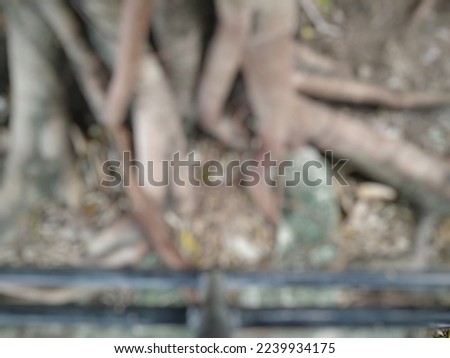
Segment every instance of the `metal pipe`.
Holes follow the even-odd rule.
[[[150,325],[156,325],[160,324],[171,325],[185,325],[187,311],[186,307],[174,308],[129,307],[122,310],[118,310],[108,307],[86,307],[71,305],[64,306],[14,305],[5,306],[3,304],[0,308],[0,325],[6,326],[29,325],[61,324],[66,325],[88,324],[95,325],[119,325],[130,326],[135,324]]]
[[[230,287],[256,286],[263,287],[302,286],[347,286],[365,289],[388,289],[409,290],[450,289],[450,272],[414,272],[392,273],[347,272],[336,273],[324,272],[299,273],[291,272],[256,272],[254,273],[230,273],[228,276],[228,283]]]
[[[450,309],[410,309],[388,308],[361,308],[355,309],[349,308],[343,309],[339,308],[265,309],[239,309],[235,308],[230,311],[237,319],[235,328],[254,327],[333,327],[392,326],[403,327],[407,326],[446,327],[450,326]],[[55,306],[0,306],[0,325],[6,326],[59,324],[68,325],[86,324],[97,325],[115,325],[128,326],[136,324],[145,325],[186,325],[188,308],[184,307],[176,308],[163,308],[129,307],[120,311],[105,307]]]
[[[0,283],[7,283],[37,287],[92,287],[102,289],[129,288],[139,289],[166,290],[175,289],[181,287],[198,287],[199,279],[203,273],[197,272],[162,272],[127,270],[113,271],[66,269],[20,269],[0,268]],[[442,272],[379,273],[352,272],[334,273],[323,272],[315,273],[272,272],[237,273],[230,272],[226,274],[227,288],[240,288],[248,286],[273,287],[292,286],[348,286],[365,289],[427,290],[440,289],[450,289],[450,273]]]
[[[28,268],[20,269],[0,268],[0,283],[8,283],[20,286],[45,287],[81,287],[88,288],[109,289],[128,288],[154,290],[167,290],[176,289],[182,287],[197,287],[199,274],[194,272],[160,272],[146,271],[124,270],[116,270],[112,271],[102,270],[68,269],[35,269]]]
[[[241,322],[241,327],[293,327],[306,326],[310,327],[327,326],[345,326],[349,327],[364,326],[424,326],[433,327],[450,325],[450,310],[446,309],[419,309],[379,308],[348,308],[344,309],[326,308],[314,309],[262,309],[240,310]]]

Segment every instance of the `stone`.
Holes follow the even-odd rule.
[[[278,258],[290,258],[286,260],[282,259],[284,265],[300,268],[305,268],[311,266],[325,266],[334,260],[337,252],[331,239],[338,227],[340,213],[336,195],[330,181],[331,168],[327,162],[314,147],[303,147],[291,155],[292,165],[288,165],[285,170],[284,183],[285,198],[282,221],[277,230],[277,251]],[[303,259],[307,262],[300,263]]]

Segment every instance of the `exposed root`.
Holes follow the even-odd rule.
[[[45,288],[39,288],[2,283],[0,283],[0,295],[4,295],[9,297],[13,297],[17,300],[20,300],[29,303],[35,303],[53,305],[59,305],[73,302],[90,300],[98,293],[96,289],[65,288],[57,288],[53,289]]]
[[[74,68],[76,76],[97,120],[102,124],[105,113],[110,113],[111,109],[107,108],[104,112],[106,101],[105,92],[99,82],[97,77],[92,78],[90,70],[98,68],[99,61],[80,34],[79,26],[70,10],[63,2],[53,0],[39,3],[43,13],[61,42]],[[133,213],[141,225],[154,248],[171,268],[178,269],[186,267],[186,265],[173,244],[170,229],[165,221],[159,208],[151,199],[146,196],[138,185],[135,173],[130,172],[130,186],[125,191],[131,202]],[[130,132],[121,124],[122,118],[112,123],[106,122],[106,127],[115,143],[119,153],[131,152]],[[130,48],[132,61],[137,61],[140,57],[133,57],[135,49]],[[128,101],[120,101],[121,105],[126,106]],[[118,109],[120,114],[126,112],[122,109]],[[123,93],[129,99],[130,93]],[[134,45],[141,49],[141,44]],[[130,54],[122,54],[126,57]],[[133,90],[129,86],[128,91]]]
[[[432,11],[436,4],[436,0],[420,0],[418,5],[414,11],[411,17],[407,27],[409,32],[413,31],[419,27],[430,13]]]
[[[448,203],[450,199],[450,165],[446,162],[433,157],[427,154],[418,147],[406,141],[387,138],[356,118],[343,113],[337,113],[326,107],[303,97],[299,97],[297,105],[298,120],[294,125],[297,129],[292,131],[291,144],[295,145],[295,133],[303,138],[306,134],[312,143],[324,150],[333,150],[338,156],[351,159],[353,163],[370,176],[397,188],[414,202],[423,206],[431,205],[446,211],[450,209]]]
[[[431,262],[431,242],[435,231],[439,223],[439,216],[434,214],[428,213],[419,219],[414,239],[414,250],[412,254],[413,255],[411,261],[412,267],[419,271],[425,270],[430,266]]]
[[[361,105],[373,105],[382,106],[395,109],[409,109],[426,108],[446,105],[450,104],[450,93],[441,93],[409,92],[403,93],[391,90],[375,85],[344,78],[334,78],[324,75],[308,74],[297,70],[293,76],[293,81],[296,88],[304,94],[319,99]]]
[[[337,74],[346,75],[350,74],[350,70],[343,64],[327,56],[317,52],[306,45],[295,40],[294,52],[295,50],[295,65],[302,65],[310,69],[323,73],[333,73]]]
[[[251,2],[235,2],[231,3],[221,0],[217,0],[216,5],[218,10],[219,26],[207,51],[205,65],[199,82],[198,101],[198,111],[200,123],[206,131],[210,133],[229,146],[238,149],[245,149],[249,140],[245,131],[234,122],[226,119],[223,114],[225,103],[243,61],[244,51],[250,32],[251,24]]]
[[[168,79],[173,90],[179,110],[183,118],[191,123],[197,116],[195,99],[196,86],[202,60],[203,39],[207,31],[208,22],[207,15],[208,7],[213,5],[201,0],[180,0],[174,1],[158,0],[155,6],[155,15],[152,21],[153,32],[158,49],[159,58],[166,69]]]
[[[88,258],[85,266],[107,269],[126,267],[133,266],[144,258],[149,249],[149,244],[145,239],[144,233],[142,232],[133,218],[126,215],[115,222],[109,227],[105,229],[93,240],[87,242],[87,252]]]
[[[142,189],[139,185],[134,171],[130,171],[130,186],[124,189],[133,206],[132,209],[134,215],[142,227],[151,244],[170,268],[175,269],[186,269],[188,266],[178,251],[173,242],[172,233],[161,212],[159,207],[143,193]],[[123,127],[119,127],[113,133],[116,145],[120,152],[130,152],[131,148],[131,140],[129,131]]]
[[[119,36],[113,75],[109,85],[106,100],[104,116],[104,120],[107,126],[114,126],[121,125],[126,117],[126,113],[131,96],[135,87],[136,77],[138,70],[150,24],[150,13],[153,6],[153,0],[133,0],[132,4],[126,1],[122,2]]]
[[[81,28],[75,17],[70,10],[62,1],[53,0],[37,2],[42,15],[47,21],[62,44],[71,64],[81,89],[95,117],[99,119],[103,119],[106,83],[104,73],[104,68],[102,64],[91,50],[90,47],[83,37]]]

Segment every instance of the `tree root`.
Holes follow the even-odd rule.
[[[348,158],[364,172],[372,177],[396,187],[413,201],[423,207],[439,208],[444,211],[450,211],[450,165],[446,162],[428,155],[418,147],[406,141],[387,138],[356,118],[343,113],[337,113],[326,107],[306,98],[299,96],[297,104],[297,119],[292,132],[293,145],[296,145],[295,135],[307,136],[312,143],[322,150],[333,150],[339,157]]]
[[[98,290],[94,289],[66,288],[56,288],[52,289],[46,288],[40,288],[24,286],[10,284],[0,283],[0,294],[6,296],[15,298],[15,302],[18,300],[28,303],[35,303],[53,305],[67,304],[73,302],[90,300],[98,294]]]
[[[207,55],[205,70],[200,81],[199,100],[199,113],[203,126],[220,140],[233,144],[233,128],[224,124],[223,107],[238,70],[242,67],[251,103],[258,120],[257,133],[263,144],[261,149],[274,152],[277,160],[284,158],[286,141],[293,146],[302,145],[307,140],[322,150],[334,150],[339,156],[351,159],[362,171],[375,178],[398,188],[412,200],[422,206],[449,211],[450,189],[450,165],[428,155],[419,148],[405,141],[389,139],[354,117],[341,113],[336,113],[326,107],[295,93],[294,84],[302,93],[319,98],[350,103],[377,105],[393,108],[426,108],[450,103],[450,96],[446,94],[431,94],[411,92],[402,94],[379,87],[350,80],[333,79],[320,75],[292,74],[291,61],[294,57],[291,36],[291,11],[279,8],[274,11],[270,2],[263,1],[230,3],[222,0],[217,0],[220,24]],[[138,185],[134,173],[130,173],[132,186],[126,191],[134,205],[134,213],[152,241],[156,249],[171,267],[178,268],[186,267],[170,239],[170,232],[155,202],[146,199]],[[107,127],[114,138],[120,151],[130,150],[131,146],[128,130],[116,125],[120,120]],[[80,68],[93,68],[92,56],[79,56],[77,52],[86,50],[80,45],[73,55],[67,48],[68,57],[82,58],[90,63]],[[129,76],[125,76],[122,95],[129,99],[132,81]],[[120,56],[128,56],[127,66],[138,61],[137,57],[132,55],[133,49],[129,48]],[[264,28],[258,28],[258,15],[265,14],[268,25]],[[77,73],[84,87],[93,87],[84,73]],[[103,92],[96,96],[103,99],[98,104],[102,109],[105,96]],[[260,190],[254,195],[256,199],[263,197]],[[116,111],[123,116],[125,110],[121,107]],[[120,106],[126,106],[129,100],[122,100]],[[276,213],[268,213],[269,217],[277,218]],[[56,34],[65,30],[55,28]]]
[[[179,110],[183,118],[192,121],[197,117],[196,113],[195,92],[202,59],[203,39],[207,31],[207,12],[212,4],[201,0],[178,0],[172,1],[158,0],[155,5],[155,14],[152,26],[160,60],[166,69],[168,79],[173,90]]]
[[[110,226],[106,228],[93,240],[86,242],[87,259],[79,266],[106,269],[118,269],[122,267],[129,267],[134,266],[143,259],[148,251],[149,244],[139,226],[137,222],[130,215],[125,215],[117,220]]]
[[[106,129],[114,140],[118,153],[131,152],[131,147],[130,133],[124,125],[119,124],[124,120],[121,118],[113,123],[104,123],[105,113],[110,113],[111,109],[106,107],[106,93],[97,76],[92,77],[92,69],[98,69],[98,59],[81,36],[81,32],[74,16],[63,2],[54,0],[39,2],[42,13],[61,42],[68,56],[84,94],[97,120],[101,123],[106,124]],[[176,269],[186,268],[186,264],[179,254],[172,241],[170,228],[165,221],[159,207],[147,196],[139,186],[134,172],[130,172],[130,185],[125,191],[132,204],[133,213],[143,229],[150,242],[165,261],[169,267]],[[141,58],[131,55],[133,62]],[[121,101],[121,106],[126,106],[128,101]],[[129,97],[130,93],[124,91],[123,95]],[[126,113],[121,108],[118,113]],[[131,92],[131,87],[127,86],[127,90]],[[141,47],[140,43],[135,46]],[[129,49],[134,53],[134,49]]]
[[[43,19],[35,15],[36,5],[33,1],[5,2],[4,9],[6,23],[9,67],[12,93],[11,94],[12,101],[9,146],[5,164],[5,171],[0,195],[2,204],[0,208],[0,240],[5,239],[7,235],[2,235],[17,224],[17,218],[32,207],[35,201],[44,198],[53,198],[75,208],[79,203],[78,199],[83,191],[80,177],[73,164],[73,156],[67,138],[69,116],[65,99],[65,89],[59,74],[64,70],[61,65],[62,53],[55,42],[55,38]]]
[[[304,72],[296,71],[292,78],[295,86],[301,93],[318,99],[360,105],[373,105],[382,106],[394,109],[410,109],[427,108],[446,105],[450,104],[450,93],[437,93],[409,92],[403,93],[391,90],[372,84],[359,82],[355,80],[340,78],[333,78],[328,76],[315,74],[308,74]]]
[[[407,26],[408,32],[414,31],[416,29],[422,24],[425,19],[430,13],[436,4],[436,0],[420,0],[418,5],[414,11],[411,17]]]
[[[102,64],[91,50],[90,47],[83,37],[81,28],[75,17],[67,6],[59,0],[50,0],[37,3],[41,13],[60,41],[70,61],[77,80],[89,106],[95,117],[99,119],[103,119],[105,98],[106,78],[104,68]]]
[[[350,70],[343,64],[327,56],[317,52],[308,46],[295,40],[294,50],[295,54],[295,65],[304,66],[316,72],[327,73],[333,73],[343,75],[350,75]]]
[[[133,0],[133,4],[131,5],[125,1],[122,2],[119,36],[112,79],[108,87],[107,99],[105,104],[104,121],[108,127],[121,125],[125,119],[128,106],[136,81],[135,81],[145,42],[149,30],[150,22],[150,15],[153,5],[153,0]]]
[[[205,64],[199,81],[198,100],[198,106],[199,122],[205,130],[230,147],[237,149],[245,149],[248,145],[249,139],[246,132],[234,122],[224,117],[224,109],[226,101],[243,61],[244,51],[250,32],[252,6],[251,2],[235,2],[231,3],[221,0],[215,1],[218,12],[219,24],[206,54]]]

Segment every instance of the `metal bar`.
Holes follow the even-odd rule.
[[[119,311],[112,308],[104,307],[84,307],[72,305],[62,306],[23,306],[17,305],[3,306],[0,306],[0,325],[6,326],[29,325],[43,325],[56,323],[66,325],[88,324],[95,325],[124,325],[128,326],[136,324],[147,325],[155,325],[159,324],[172,325],[184,325],[186,322],[187,309],[183,307],[179,308],[160,308],[138,307],[129,307]]]
[[[381,308],[352,308],[342,309],[324,308],[318,309],[315,308],[311,309],[262,309],[240,310],[241,327],[291,327],[308,326],[306,327],[335,326],[357,327],[366,326],[395,326],[399,327],[410,326],[422,326],[431,327],[444,326],[448,327],[450,323],[450,310],[444,309],[401,309],[395,308],[391,309]]]
[[[450,272],[420,272],[386,273],[352,272],[331,273],[329,272],[294,273],[296,272],[256,272],[254,273],[232,273],[228,275],[228,284],[232,287],[254,286],[271,287],[294,286],[349,286],[364,289],[388,289],[409,290],[450,289]]]
[[[199,274],[194,272],[156,272],[150,271],[116,270],[112,271],[102,270],[68,269],[33,269],[29,268],[23,269],[0,268],[0,283],[8,283],[16,285],[39,287],[79,287],[105,289],[130,288],[138,289],[159,290],[167,290],[176,289],[182,287],[197,287]]]
[[[408,326],[423,327],[450,327],[450,309],[409,309],[387,308],[362,308],[354,309],[350,308],[292,309],[239,309],[235,308],[230,311],[236,319],[236,328],[251,327],[338,327],[389,326],[404,327]],[[129,307],[121,311],[103,307],[55,306],[0,306],[0,325],[4,326],[57,324],[70,325],[84,324],[97,325],[113,325],[130,326],[135,324],[146,325],[187,325],[187,308],[161,308]]]
[[[102,289],[127,288],[163,290],[175,289],[181,287],[198,287],[200,277],[203,273],[195,272],[160,272],[127,270],[115,271],[64,269],[20,269],[0,268],[0,283],[9,283],[17,285],[40,287],[92,287]],[[327,272],[311,273],[277,272],[230,273],[226,273],[227,281],[227,287],[236,288],[250,286],[271,287],[294,286],[348,286],[366,289],[428,290],[437,289],[450,289],[450,272],[375,273],[355,272],[331,273]]]

